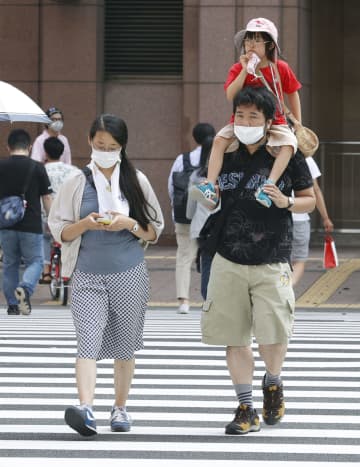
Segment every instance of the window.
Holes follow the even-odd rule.
[[[111,79],[126,76],[181,76],[182,72],[183,46],[183,0],[106,0],[105,5],[105,79]]]

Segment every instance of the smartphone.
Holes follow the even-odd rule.
[[[108,225],[112,223],[111,219],[102,217],[98,218],[97,217],[96,221],[102,224]]]

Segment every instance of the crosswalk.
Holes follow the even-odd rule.
[[[236,400],[226,367],[223,348],[200,343],[200,310],[194,310],[188,315],[178,315],[171,309],[148,310],[145,331],[145,349],[138,354],[135,374],[128,404],[134,423],[130,433],[110,433],[109,416],[113,400],[112,377],[112,363],[106,360],[99,363],[95,408],[100,435],[90,439],[83,439],[63,423],[63,412],[67,405],[77,403],[74,374],[75,336],[69,309],[37,308],[29,317],[0,315],[0,467],[9,467],[21,465],[42,467],[71,466],[98,466],[102,459],[109,467],[113,465],[138,466],[173,466],[239,466],[241,459],[251,466],[301,466],[360,464],[360,314],[355,311],[298,311],[294,336],[291,342],[283,373],[287,412],[280,425],[273,427],[262,426],[261,432],[240,436],[224,436],[224,427],[232,418]],[[262,399],[261,382],[265,367],[257,356],[256,361],[254,389],[255,406],[261,411]]]

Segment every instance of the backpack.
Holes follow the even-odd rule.
[[[173,190],[173,206],[174,218],[175,222],[183,224],[189,224],[192,222],[186,216],[186,211],[188,196],[188,188],[190,177],[192,173],[197,167],[192,166],[190,160],[190,152],[183,153],[183,171],[173,172],[172,176],[174,192]]]

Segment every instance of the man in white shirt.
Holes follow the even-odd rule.
[[[48,137],[44,142],[44,149],[46,156],[46,161],[45,168],[49,178],[53,192],[51,197],[54,198],[60,187],[68,177],[80,171],[78,168],[74,166],[61,161],[61,156],[64,150],[64,145],[58,137]],[[42,216],[44,236],[43,240],[44,252],[44,266],[42,276],[38,283],[43,284],[47,284],[51,283],[50,263],[51,245],[52,236],[51,235],[47,223],[47,217],[45,212],[43,210]]]
[[[305,270],[305,264],[309,253],[310,231],[310,216],[306,213],[293,213],[292,215],[294,224],[293,229],[293,238],[291,259],[293,271],[292,278],[293,287],[297,284],[303,275]],[[323,194],[317,181],[317,179],[322,175],[316,163],[312,157],[307,157],[306,159],[314,184],[313,186],[316,199],[316,207],[320,214],[323,224],[325,232],[331,233],[334,228],[333,224],[328,214]]]
[[[71,164],[71,153],[69,144],[68,140],[61,132],[64,123],[64,119],[62,111],[55,107],[50,107],[46,112],[47,116],[52,120],[52,123],[48,125],[45,125],[45,128],[41,134],[36,138],[32,147],[31,158],[38,161],[42,163],[46,163],[46,154],[44,148],[44,143],[47,138],[52,137],[56,137],[62,142],[64,146],[64,150],[62,155],[60,161],[67,164]]]
[[[196,239],[190,239],[190,219],[188,223],[183,223],[175,222],[175,229],[177,245],[176,264],[176,292],[179,305],[178,313],[185,314],[189,312],[189,299],[190,291],[191,269],[192,264],[196,256],[198,246]],[[193,129],[192,135],[198,146],[190,152],[190,164],[195,168],[199,167],[202,144],[207,137],[215,135],[215,129],[210,123],[198,123]],[[172,208],[173,206],[174,195],[173,172],[181,172],[184,170],[183,159],[183,154],[179,154],[172,166],[168,180],[168,190]]]

